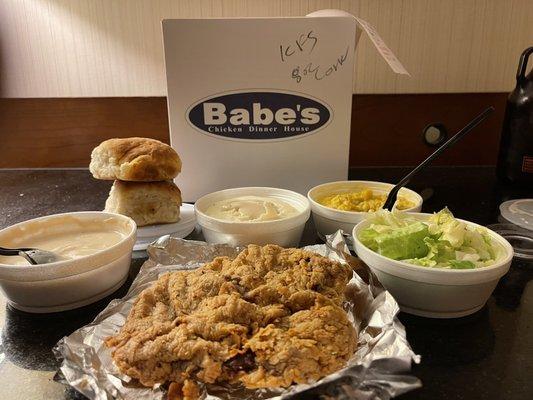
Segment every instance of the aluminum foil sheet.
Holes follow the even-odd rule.
[[[411,349],[407,341],[404,327],[397,318],[399,307],[395,300],[382,286],[366,266],[350,254],[341,231],[328,237],[326,244],[305,247],[320,254],[352,265],[355,272],[348,286],[348,303],[345,307],[358,333],[358,348],[345,368],[310,385],[296,385],[280,391],[250,390],[230,386],[204,385],[204,400],[224,399],[238,399],[388,399],[421,386],[421,382],[409,374],[412,362],[418,363],[421,359]],[[110,349],[105,346],[104,340],[118,331],[124,323],[137,296],[142,290],[150,286],[161,274],[171,271],[196,268],[218,256],[236,256],[240,249],[222,245],[212,245],[201,242],[172,238],[165,236],[148,247],[149,259],[144,263],[125,298],[113,300],[92,322],[60,340],[54,349],[55,356],[62,362],[60,369],[65,382],[90,399],[99,400],[117,399],[154,400],[167,398],[163,387],[147,388],[140,387],[119,371],[112,361]]]

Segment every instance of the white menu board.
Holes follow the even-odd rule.
[[[217,19],[176,19],[163,21],[163,29],[168,95],[168,108],[172,145],[183,160],[183,171],[176,179],[185,201],[194,201],[202,195],[221,189],[245,186],[267,186],[291,189],[305,194],[310,187],[324,182],[347,179],[350,132],[354,53],[358,26],[354,16],[343,15],[328,17]]]

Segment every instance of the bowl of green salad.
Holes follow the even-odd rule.
[[[367,218],[355,226],[353,230],[354,248],[359,258],[369,266],[387,290],[396,298],[402,311],[420,316],[440,318],[452,318],[465,316],[475,312],[482,308],[495,288],[500,278],[508,272],[513,256],[513,250],[509,242],[496,233],[480,225],[455,218],[447,208],[435,214],[391,212],[382,210],[369,214]]]

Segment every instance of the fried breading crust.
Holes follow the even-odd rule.
[[[346,285],[352,276],[351,267],[302,249],[287,249],[274,245],[261,246],[250,245],[234,259],[220,257],[196,270],[167,273],[140,294],[123,327],[117,335],[107,339],[106,344],[113,348],[113,358],[120,371],[149,387],[158,383],[199,381],[207,383],[222,382],[240,383],[249,388],[286,387],[294,383],[305,383],[316,380],[341,368],[355,351],[357,334],[342,307]]]

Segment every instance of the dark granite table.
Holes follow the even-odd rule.
[[[533,399],[533,286],[530,282],[533,277],[533,266],[514,263],[510,271],[501,281],[486,307],[472,316],[450,320],[441,320],[416,317],[401,313],[400,318],[406,327],[408,338],[415,351],[422,355],[422,364],[413,367],[413,373],[423,381],[423,388],[402,396],[403,399]],[[2,330],[0,349],[0,399],[19,400],[48,399],[76,399],[84,397],[75,391],[53,380],[58,365],[50,350],[57,340],[90,321],[113,297],[122,297],[145,258],[145,252],[134,253],[129,280],[115,294],[97,303],[77,310],[55,314],[33,315],[10,309],[0,293],[0,326]],[[110,184],[92,179],[86,170],[0,170],[0,228],[35,217],[59,212],[102,209]],[[514,189],[497,184],[491,167],[435,167],[426,171],[410,185],[426,198],[423,211],[432,212],[447,206],[459,217],[485,225],[498,221],[498,204],[507,199],[533,196],[533,188]],[[394,182],[406,172],[404,168],[363,168],[351,170],[350,178]],[[309,223],[305,231],[302,245],[320,241]],[[200,233],[194,232],[191,237],[197,238]]]

